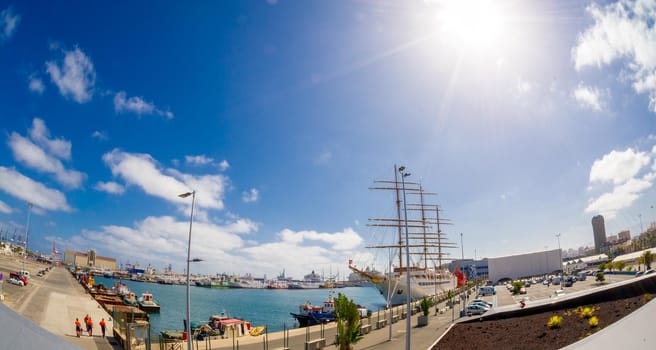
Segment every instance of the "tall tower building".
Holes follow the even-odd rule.
[[[592,223],[594,238],[595,247],[595,251],[597,254],[601,253],[605,249],[606,237],[605,226],[604,219],[602,215],[597,215],[592,218]]]

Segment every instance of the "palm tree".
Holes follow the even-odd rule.
[[[448,290],[447,295],[447,299],[448,297],[450,307],[452,310],[452,323],[454,320],[454,315],[453,300],[454,294],[453,290]]]
[[[621,272],[626,266],[626,262],[624,261],[619,261],[615,262],[615,268],[619,271]]]
[[[641,269],[641,265],[644,264],[644,258],[643,256],[639,256],[637,259],[637,262],[639,266],[638,267],[638,271],[642,270]]]
[[[604,271],[606,268],[607,267],[605,263],[601,263],[598,265],[598,269],[602,271]]]
[[[644,264],[646,265],[646,270],[651,269],[651,264],[653,260],[653,256],[654,257],[650,250],[646,250],[643,254],[642,256],[644,260]]]

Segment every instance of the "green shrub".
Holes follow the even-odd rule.
[[[559,328],[560,328],[561,325],[563,320],[563,317],[557,315],[553,315],[555,316],[550,317],[547,323],[547,326],[552,329]]]
[[[428,316],[429,315],[430,307],[434,306],[433,305],[432,300],[426,297],[424,297],[420,303],[420,307],[422,311],[424,316]]]

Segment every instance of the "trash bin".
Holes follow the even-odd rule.
[[[465,311],[463,310],[461,310],[460,313],[460,317],[465,317],[466,315]]]

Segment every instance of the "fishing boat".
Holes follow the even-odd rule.
[[[328,300],[324,301],[323,305],[312,305],[308,299],[305,304],[300,304],[298,313],[290,313],[299,323],[299,327],[305,327],[330,322],[335,320],[335,303],[332,289],[329,293]]]
[[[137,302],[140,309],[146,312],[160,312],[160,305],[153,299],[153,295],[149,292],[145,292],[139,297]]]
[[[230,317],[224,312],[218,315],[214,315],[210,316],[208,324],[212,330],[216,330],[224,338],[234,338],[246,335],[251,332],[251,323],[242,319],[238,318]],[[260,332],[264,331],[262,329]]]
[[[355,266],[349,259],[349,268],[376,287],[391,306],[406,303],[409,294],[411,301],[434,295],[441,296],[456,287],[456,277],[442,265],[442,258],[449,255],[444,249],[455,248],[454,244],[447,241],[445,233],[441,232],[441,227],[446,221],[439,216],[441,208],[437,205],[425,203],[425,197],[434,193],[425,192],[420,183],[406,181],[407,174],[404,167],[398,168],[394,165],[394,180],[376,180],[372,190],[385,190],[394,192],[396,218],[370,218],[370,227],[380,228],[392,233],[391,243],[366,246],[372,249],[382,249],[390,254],[389,261],[398,256],[397,264],[385,273]],[[409,201],[402,205],[404,198]],[[406,281],[409,274],[410,285]],[[409,265],[406,260],[412,260]]]
[[[139,307],[137,298],[136,297],[134,293],[130,291],[129,291],[125,294],[124,294],[122,298],[125,305]]]

